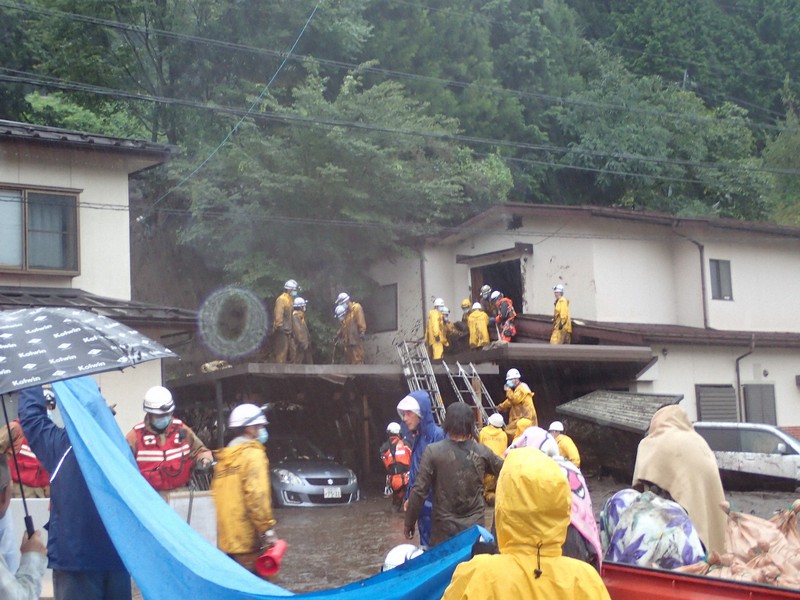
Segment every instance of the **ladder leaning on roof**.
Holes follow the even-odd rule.
[[[463,402],[471,402],[479,411],[484,425],[488,424],[488,416],[496,411],[496,406],[475,367],[473,363],[469,363],[467,370],[458,362],[456,362],[457,371],[453,373],[445,362],[442,362],[448,377],[459,400]]]
[[[427,391],[431,399],[431,406],[434,419],[438,424],[443,424],[445,411],[440,392],[428,353],[423,341],[404,341],[396,345],[400,356],[403,372],[410,391]]]

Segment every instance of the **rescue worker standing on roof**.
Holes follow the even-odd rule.
[[[532,425],[538,425],[537,414],[533,402],[533,393],[526,383],[521,381],[521,374],[517,369],[513,368],[508,370],[504,387],[506,397],[504,401],[497,406],[497,411],[508,412],[508,423],[506,430],[509,440],[513,440],[517,430],[517,422],[522,418],[530,419]]]
[[[425,342],[428,347],[431,360],[441,360],[443,355],[444,349],[448,344],[445,327],[443,311],[445,307],[444,301],[441,297],[434,300],[433,309],[428,313],[427,325],[425,333]]]
[[[570,436],[564,435],[564,426],[562,422],[558,421],[553,421],[549,427],[549,432],[555,439],[558,445],[560,455],[572,463],[580,469],[580,455],[576,445]]]
[[[553,329],[550,340],[550,344],[571,344],[572,323],[570,315],[569,302],[564,296],[564,285],[558,284],[553,287],[555,299],[554,306]]]
[[[191,429],[181,421],[173,417],[175,407],[172,395],[169,390],[161,386],[154,386],[147,391],[144,398],[145,419],[125,435],[140,471],[146,480],[159,492],[165,492],[187,486],[190,481],[193,469],[206,470],[211,468],[213,455]]]
[[[499,554],[478,554],[468,561],[459,564],[443,596],[443,600],[504,600],[508,598],[522,598],[534,600],[549,600],[557,598],[567,598],[571,600],[611,600],[598,571],[586,562],[563,556],[562,549],[570,523],[572,496],[568,479],[555,461],[536,448],[521,448],[509,453],[498,479],[495,513]]]
[[[292,320],[293,300],[298,294],[298,290],[299,286],[295,280],[290,279],[285,282],[283,293],[278,296],[275,302],[272,332],[272,352],[275,363],[286,363],[289,357],[290,347],[290,338],[292,334]]]
[[[514,322],[516,315],[511,299],[504,296],[501,291],[492,291],[491,298],[496,307],[496,312],[495,321],[498,326],[501,341],[510,342],[516,334],[516,327]]]
[[[250,571],[256,573],[255,560],[278,540],[274,527],[276,523],[272,511],[268,460],[264,445],[268,439],[267,420],[261,409],[254,404],[242,404],[233,409],[229,418],[228,429],[234,436],[227,446],[216,452],[217,461],[211,488],[217,512],[217,547]]]
[[[469,315],[468,319],[469,337],[469,347],[473,350],[478,350],[483,348],[489,344],[490,340],[488,328],[489,316],[482,308],[481,303],[477,302],[472,305],[472,311]]]
[[[337,336],[343,341],[344,345],[346,362],[351,365],[364,364],[364,338],[367,327],[363,309],[360,303],[354,302],[346,292],[341,292],[337,298],[336,305],[336,312],[338,317],[338,306],[344,306],[345,312]]]
[[[411,459],[411,450],[400,436],[401,427],[399,423],[391,422],[387,427],[386,431],[388,438],[380,448],[379,452],[386,471],[386,490],[392,497],[392,504],[398,512],[402,510],[408,484]]]
[[[298,297],[293,300],[292,323],[291,350],[292,360],[293,364],[313,364],[310,348],[310,336],[305,317],[305,311],[307,306],[307,302],[303,297]]]

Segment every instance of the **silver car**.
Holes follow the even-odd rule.
[[[351,469],[339,464],[325,455],[305,437],[297,436],[273,436],[267,443],[273,499],[275,506],[317,506],[347,504],[359,500],[358,478]]]

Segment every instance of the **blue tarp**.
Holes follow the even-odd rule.
[[[76,456],[101,517],[123,561],[146,599],[174,597],[196,600],[252,600],[285,597],[293,594],[250,573],[212,546],[175,513],[140,475],[124,438],[93,380],[87,376],[53,384],[66,427]],[[300,595],[304,598],[342,598],[346,600],[432,599],[441,597],[458,563],[469,559],[473,543],[487,531],[474,527],[395,569],[339,588]]]

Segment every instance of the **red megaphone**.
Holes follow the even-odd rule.
[[[262,576],[270,576],[276,574],[280,569],[282,558],[288,546],[287,542],[279,538],[276,543],[256,559],[255,564],[255,568],[257,573]]]

